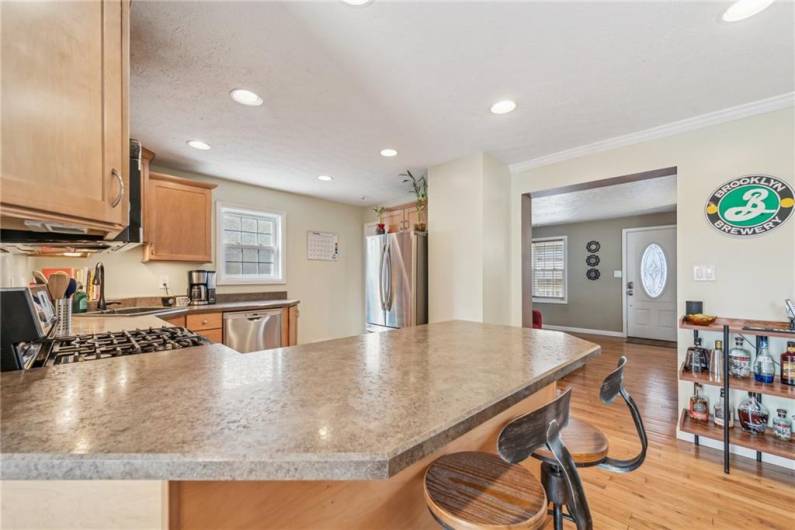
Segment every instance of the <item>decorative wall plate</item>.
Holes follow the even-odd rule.
[[[600,277],[600,273],[598,269],[592,268],[587,270],[586,275],[587,279],[592,280],[598,280]]]
[[[590,253],[594,253],[599,252],[600,248],[601,247],[599,242],[594,240],[590,241],[586,244],[586,250]]]
[[[594,267],[599,265],[600,261],[600,259],[598,255],[594,254],[591,254],[586,257],[586,264],[590,267]]]

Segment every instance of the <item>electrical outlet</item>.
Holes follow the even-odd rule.
[[[622,278],[622,270],[614,270],[613,273],[613,278]]]
[[[164,275],[160,276],[159,284],[159,288],[168,288],[169,284],[169,278],[167,275]]]

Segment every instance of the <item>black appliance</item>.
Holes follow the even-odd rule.
[[[46,287],[37,285],[29,287],[0,289],[0,370],[7,371],[29,368],[42,351],[47,340],[55,330],[55,312]]]
[[[30,230],[18,230],[0,229],[0,247],[11,253],[34,254],[36,246],[62,247],[66,250],[81,250],[94,251],[117,250],[141,244],[143,240],[142,217],[142,146],[136,139],[130,139],[130,163],[128,189],[130,205],[128,226],[124,229],[112,240],[103,239],[102,236],[87,234],[82,229],[45,222],[30,221]]]

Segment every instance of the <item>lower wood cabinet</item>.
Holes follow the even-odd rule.
[[[214,343],[223,343],[223,312],[212,312],[210,313],[196,313],[192,314],[160,317],[172,325],[184,327],[208,339]],[[297,305],[281,308],[281,341],[283,346],[292,346],[297,344],[299,311]]]

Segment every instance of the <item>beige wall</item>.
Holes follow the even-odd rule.
[[[510,174],[507,167],[486,153],[479,153],[430,168],[428,173],[429,287],[429,318],[431,322],[458,319],[496,323],[508,323],[510,316],[507,303],[509,296],[509,263],[507,259],[510,241],[508,237]]]
[[[708,127],[674,136],[641,143],[529,170],[513,176],[511,195],[511,230],[512,296],[511,307],[512,323],[521,324],[521,276],[519,267],[521,252],[520,197],[522,193],[673,166],[677,166],[677,269],[678,273],[677,310],[681,315],[686,299],[703,300],[706,312],[737,317],[784,320],[784,297],[795,297],[795,221],[790,221],[776,230],[760,237],[740,239],[721,235],[707,223],[703,209],[707,198],[716,187],[733,177],[751,173],[768,173],[795,185],[795,109],[789,108]],[[713,282],[695,282],[691,271],[695,264],[715,264],[718,278]],[[683,359],[685,350],[692,340],[692,333],[679,331],[679,362]],[[692,385],[680,383],[679,406],[683,407],[692,391]]]
[[[510,300],[510,263],[507,258],[510,251],[510,185],[511,177],[509,168],[486,153],[484,156],[483,199],[483,321],[490,323],[508,324],[510,320],[510,308],[506,301]]]
[[[482,192],[483,153],[473,155],[430,168],[428,172],[429,321],[434,322],[455,319],[481,321],[483,317],[482,231],[483,227]]]
[[[533,308],[542,311],[544,324],[595,330],[623,332],[622,279],[613,277],[613,271],[622,269],[622,229],[636,227],[670,225],[676,222],[676,212],[670,212],[575,223],[545,226],[533,228],[533,237],[567,236],[567,304],[534,302]],[[599,240],[601,247],[598,253],[600,260],[598,267],[601,277],[593,282],[585,277],[588,267],[584,261],[589,253],[584,248],[590,240]]]
[[[218,286],[219,293],[246,292],[287,291],[290,298],[300,299],[299,342],[308,342],[357,334],[363,332],[363,226],[365,209],[310,197],[162,168],[155,168],[156,171],[215,183],[219,185],[214,191],[214,200],[236,204],[257,209],[274,210],[286,213],[286,263],[287,283],[279,285],[250,285]],[[138,248],[126,252],[87,259],[61,258],[33,258],[30,265],[37,268],[58,264],[77,267],[95,264],[100,259],[106,268],[108,298],[156,295],[164,293],[159,288],[160,276],[168,276],[172,293],[185,294],[187,290],[187,271],[196,268],[215,268],[215,263],[141,262],[142,250]],[[308,230],[335,231],[339,237],[341,254],[337,262],[311,261],[306,259],[306,234]]]

